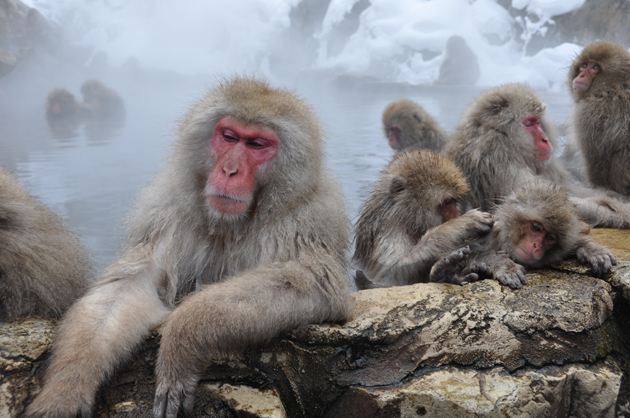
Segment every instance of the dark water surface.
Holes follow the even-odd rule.
[[[134,197],[145,183],[158,171],[168,152],[168,145],[174,136],[178,120],[192,103],[216,80],[214,76],[185,78],[166,73],[136,72],[98,74],[99,78],[119,92],[125,101],[127,111],[125,124],[121,126],[82,125],[66,131],[49,126],[44,116],[44,99],[48,91],[56,87],[64,87],[78,96],[79,86],[89,76],[82,74],[53,74],[48,77],[10,74],[0,80],[0,165],[12,170],[28,190],[66,219],[71,228],[84,238],[100,270],[111,261],[122,241],[121,221],[132,205]],[[393,154],[384,139],[380,124],[381,112],[390,101],[405,98],[417,101],[443,125],[449,133],[453,131],[463,110],[480,89],[425,88],[345,82],[301,82],[295,83],[294,88],[313,106],[323,122],[327,135],[327,163],[341,184],[347,197],[349,214],[353,219],[377,175]],[[543,94],[550,113],[556,123],[564,123],[569,109],[569,94]]]

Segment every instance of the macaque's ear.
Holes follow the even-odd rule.
[[[590,232],[591,226],[586,223],[582,221],[580,221],[580,225],[581,229],[580,230],[580,234],[585,235],[589,234]]]
[[[406,182],[403,176],[397,176],[392,179],[392,180],[390,188],[390,193],[393,197],[401,193],[405,190],[406,186]]]

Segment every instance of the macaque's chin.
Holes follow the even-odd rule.
[[[239,215],[245,213],[249,207],[249,203],[244,201],[239,200],[224,196],[211,195],[207,197],[208,202],[209,206],[222,214],[227,215]]]
[[[578,81],[574,81],[573,84],[573,90],[578,93],[582,93],[587,90],[590,86],[585,84]]]

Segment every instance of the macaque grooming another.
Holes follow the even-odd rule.
[[[164,323],[156,368],[156,389],[153,417],[164,418],[192,412],[195,387],[212,360],[273,339],[280,333],[310,323],[347,320],[352,310],[352,300],[344,276],[349,224],[341,191],[324,167],[324,145],[321,124],[309,106],[288,90],[271,88],[267,83],[253,78],[234,77],[213,88],[185,115],[166,168],[145,188],[128,220],[129,235],[118,260],[105,270],[86,296],[73,306],[62,323],[42,391],[27,409],[26,417],[62,417],[89,416],[99,385],[130,355],[151,330]]]
[[[88,115],[97,118],[106,119],[111,118],[122,117],[125,112],[124,102],[118,93],[98,80],[92,79],[84,82],[81,87],[81,92],[83,96],[83,107]]]
[[[572,256],[577,256],[578,262],[590,265],[595,276],[600,277],[609,272],[611,268],[617,261],[607,248],[592,241],[583,235],[590,227],[579,220],[578,213],[565,191],[558,186],[542,181],[537,181],[521,187],[496,208],[494,215],[494,224],[490,234],[471,243],[469,247],[458,250],[437,263],[431,271],[431,280],[451,282],[462,276],[471,282],[471,272],[482,278],[495,278],[503,284],[516,289],[527,283],[524,273],[526,269],[537,269],[547,267]]]
[[[587,46],[574,61],[569,71],[569,87],[575,103],[570,120],[572,126],[573,134],[576,138],[585,161],[587,178],[593,185],[612,190],[626,196],[630,196],[630,54],[625,47],[607,42],[597,42]]]
[[[466,195],[468,188],[460,170],[450,161],[431,151],[423,150],[413,150],[406,153],[398,154],[381,173],[361,211],[355,229],[355,251],[353,261],[359,270],[357,280],[358,284],[363,275],[371,282],[384,285],[403,285],[429,281],[429,273],[434,263],[444,255],[467,244],[471,240],[490,231],[493,218],[487,213],[473,210],[460,217],[458,213],[458,202]]]
[[[545,114],[546,107],[531,88],[522,84],[510,84],[483,91],[464,112],[461,121],[442,153],[458,165],[468,180],[471,190],[465,199],[466,209],[479,208],[490,211],[522,183],[543,179],[565,188],[578,208],[581,218],[592,226],[620,228],[630,228],[630,205],[602,191],[582,187],[576,183],[553,153],[557,145],[555,127]]]
[[[73,118],[78,118],[80,111],[80,106],[77,102],[73,94],[64,89],[53,89],[47,96],[45,104],[46,117],[50,119]]]
[[[31,315],[47,317],[60,317],[76,299],[84,293],[92,274],[92,266],[90,258],[79,239],[64,226],[62,220],[25,191],[9,173],[0,168],[0,320],[5,321]]]
[[[447,41],[445,51],[445,58],[440,67],[439,77],[434,84],[439,85],[475,85],[480,76],[480,69],[477,56],[466,42],[464,38],[458,35],[453,35]]]
[[[410,100],[399,100],[389,104],[385,109],[382,116],[383,129],[386,137],[391,148],[398,152],[402,152],[414,149],[426,149],[440,151],[448,141],[448,135],[431,115],[426,112],[422,106]]]

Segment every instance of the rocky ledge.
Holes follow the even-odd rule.
[[[593,238],[609,246],[621,262],[605,280],[589,277],[589,269],[569,260],[551,269],[528,273],[529,285],[515,291],[488,280],[465,286],[426,284],[355,292],[356,313],[348,323],[306,326],[287,334],[268,346],[256,348],[210,367],[196,394],[194,416],[233,417],[463,417],[630,417],[630,363],[628,354],[630,283],[630,231],[593,230]],[[38,390],[55,327],[53,322],[29,318],[21,322],[0,325],[0,416],[17,416]],[[150,416],[154,387],[153,369],[160,335],[156,332],[145,343],[134,359],[118,371],[99,393],[94,416]]]

